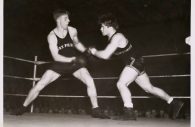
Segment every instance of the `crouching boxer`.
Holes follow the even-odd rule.
[[[82,81],[87,87],[87,93],[89,97],[91,102],[92,108],[91,116],[93,117],[100,118],[109,118],[109,117],[105,115],[98,105],[96,89],[93,78],[91,76],[86,67],[87,63],[86,58],[83,54],[85,54],[87,50],[81,42],[79,41],[76,28],[69,26],[70,19],[69,18],[69,12],[65,10],[58,10],[53,13],[53,16],[56,22],[56,26],[49,34],[47,39],[48,41],[50,51],[54,61],[51,65],[46,71],[41,78],[37,83],[30,91],[24,102],[18,109],[11,113],[11,114],[16,115],[21,115],[26,112],[29,106],[38,96],[41,90],[64,74],[70,73],[71,74],[76,78]]]

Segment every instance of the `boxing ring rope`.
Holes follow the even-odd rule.
[[[180,77],[190,77],[190,75],[189,74],[186,74],[182,75],[169,75],[155,76],[148,76],[151,78],[165,78]],[[37,77],[33,78],[22,77],[16,76],[4,75],[4,77],[9,78],[23,79],[35,81],[39,81],[41,79],[39,78],[35,78]],[[92,79],[99,80],[105,79],[110,80],[114,80],[119,78],[117,77],[96,77]],[[62,78],[62,80],[71,80],[71,78]]]
[[[16,76],[8,75],[4,75],[4,78],[13,78],[18,79],[31,80],[32,82],[32,87],[34,87],[35,83],[41,79],[36,77],[37,71],[37,65],[41,65],[44,64],[49,63],[51,62],[42,61],[38,61],[38,57],[36,56],[34,57],[34,61],[24,59],[20,58],[13,57],[9,56],[4,56],[4,58],[6,58],[21,61],[34,64],[33,71],[33,78],[25,77]],[[146,55],[142,57],[144,58],[152,58],[156,57],[171,56],[186,55],[190,55],[190,53],[188,52],[186,53],[174,53],[166,54],[150,55]],[[47,97],[64,98],[87,98],[87,96],[78,96],[60,95],[39,95],[39,97]],[[182,75],[170,75],[152,76],[148,76],[151,78],[165,78],[182,77],[190,77],[190,74],[184,74]],[[101,79],[108,80],[115,80],[119,78],[117,77],[95,77],[94,80],[103,80]],[[24,94],[14,94],[4,93],[5,96],[28,96]],[[135,99],[144,98],[151,98],[154,96],[132,96],[132,98],[137,98]],[[99,98],[121,98],[118,96],[96,96]],[[172,96],[173,98],[177,98],[190,99],[190,96]],[[64,78],[61,80],[71,80],[71,78]],[[31,112],[33,112],[33,110],[34,106],[32,104],[31,108]]]
[[[167,56],[171,56],[184,55],[189,55],[191,53],[189,52],[185,53],[174,53],[166,54],[152,55],[146,55],[141,57],[148,58],[156,57]]]
[[[87,96],[77,96],[73,95],[75,96],[67,95],[39,95],[39,97],[48,97],[63,98],[87,98]],[[111,98],[109,99],[117,98],[121,98],[118,96],[98,96],[98,98]],[[150,98],[154,96],[132,96],[132,98],[137,98],[141,99],[146,98]],[[22,94],[4,94],[7,96],[26,96],[28,95]],[[172,96],[173,98],[177,98],[190,99],[190,97],[178,96]]]

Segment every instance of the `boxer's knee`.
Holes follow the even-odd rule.
[[[118,81],[117,84],[116,84],[118,89],[120,90],[124,88],[127,88],[127,84],[121,81]]]
[[[152,93],[154,91],[154,87],[150,85],[151,86],[147,86],[143,88],[145,92],[150,93]]]
[[[84,70],[83,72],[83,76],[81,77],[85,80],[85,84],[88,86],[94,86],[94,81],[92,77],[87,70]]]

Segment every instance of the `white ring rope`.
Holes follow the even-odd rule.
[[[35,64],[39,65],[48,63],[52,63],[48,61],[49,62],[43,61],[35,61],[27,60],[20,58],[13,57],[7,56],[3,56],[6,58],[8,58],[21,61]]]
[[[71,95],[73,96],[69,95],[39,95],[39,97],[48,97],[63,98],[88,98],[88,96],[81,96]],[[132,96],[132,98],[139,98],[141,99],[144,98],[142,99],[147,98],[157,98],[153,96]],[[120,96],[97,96],[97,98],[120,98]],[[5,93],[4,95],[11,96],[28,96],[25,94],[9,94]],[[188,96],[172,96],[173,98],[177,98],[190,99],[190,97]]]
[[[51,61],[45,62],[47,61],[35,61],[27,60],[20,58],[13,57],[7,56],[3,56],[6,58],[15,59],[13,60],[18,60],[26,62],[33,63],[39,65],[44,64],[51,63]],[[158,57],[165,56],[169,56],[184,55],[188,55],[191,53],[189,52],[185,53],[175,53],[165,54],[151,55],[146,55],[141,57],[148,58]]]
[[[21,61],[32,63],[36,63],[34,61],[26,60],[21,58],[11,57],[9,56],[5,56],[3,57],[8,58]]]
[[[148,76],[151,78],[163,78],[176,77],[190,77],[190,75],[188,74],[185,74],[181,75],[169,75],[155,76]],[[92,78],[97,80],[106,79],[117,79],[120,77],[95,77],[97,78]],[[66,78],[65,80],[67,80]],[[64,80],[64,79],[63,78],[63,80]]]
[[[190,77],[190,75],[189,74],[186,74],[182,75],[169,75],[155,76],[148,76],[151,78],[165,78],[180,77]],[[5,78],[9,78],[24,79],[34,81],[38,81],[41,79],[39,78],[32,78],[22,77],[16,76],[4,75]],[[97,77],[92,79],[97,80],[103,80],[101,79],[106,80],[111,80],[118,79],[118,77]],[[61,80],[70,80],[74,78],[72,78],[64,78]]]
[[[41,79],[39,78],[29,78],[16,76],[4,75],[4,77],[9,78],[24,79],[34,81],[39,81]]]
[[[153,55],[149,55],[141,56],[145,58],[157,57],[166,56],[170,56],[183,55],[189,55],[191,53],[189,52],[185,53],[177,53],[163,54]]]

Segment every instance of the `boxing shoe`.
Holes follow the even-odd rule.
[[[93,108],[91,114],[92,117],[97,118],[106,119],[110,119],[110,117],[105,114],[104,113],[102,110],[102,108],[101,110],[98,106],[97,108]]]
[[[111,119],[118,120],[126,120],[124,121],[129,120],[136,120],[137,118],[135,113],[133,109],[134,108],[130,108],[124,107],[123,110],[123,114],[119,116],[114,117]]]
[[[176,100],[173,100],[170,104],[170,116],[172,119],[176,119],[179,115],[179,113],[182,108],[184,104],[184,102]]]
[[[24,105],[21,106],[9,114],[14,115],[18,115],[16,116],[22,115],[29,110],[27,109],[29,108],[22,106]]]

